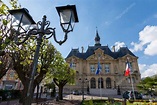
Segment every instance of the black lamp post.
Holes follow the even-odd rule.
[[[84,84],[89,80],[86,78],[79,78],[79,80],[82,84],[82,101],[84,101]],[[83,77],[83,76],[82,75],[82,77]]]
[[[60,17],[60,24],[65,34],[64,39],[61,41],[57,41],[56,37],[55,28],[53,28],[49,27],[50,23],[51,22],[46,20],[46,16],[44,14],[42,21],[37,22],[37,25],[30,15],[27,9],[23,8],[24,9],[9,10],[9,13],[14,16],[13,21],[13,27],[15,34],[15,42],[18,46],[19,45],[23,43],[30,37],[33,35],[36,35],[37,45],[36,44],[36,49],[33,62],[33,70],[32,70],[29,84],[27,94],[27,98],[26,98],[28,103],[25,104],[27,105],[31,105],[32,98],[31,93],[33,93],[33,88],[32,90],[34,79],[34,78],[36,71],[36,66],[37,68],[39,54],[40,48],[42,41],[43,38],[48,39],[52,37],[53,35],[55,42],[56,42],[60,45],[64,43],[67,39],[67,36],[69,32],[73,31],[75,21],[76,22],[78,22],[78,18],[75,5],[69,5],[65,6],[57,7],[56,8]]]

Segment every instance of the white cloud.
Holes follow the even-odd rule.
[[[124,42],[115,42],[114,46],[115,44],[115,51],[118,51],[120,47],[122,47],[126,46]]]
[[[157,40],[153,41],[147,46],[148,47],[144,50],[144,54],[149,55],[151,55],[152,56],[157,54],[157,49],[156,51],[157,45]]]
[[[144,49],[144,54],[154,56],[152,55],[157,55],[157,52],[155,48],[157,48],[157,44],[154,43],[157,43],[157,26],[147,26],[140,32],[139,33],[139,43],[132,42],[131,45],[135,46],[134,47],[133,49],[130,49],[134,52],[139,51],[143,51]]]
[[[139,64],[139,69],[141,74],[141,78],[149,76],[153,76],[153,75],[157,74],[157,64],[148,65],[144,64]]]
[[[132,52],[141,51],[143,50],[143,45],[140,43],[138,44],[134,42],[132,42],[131,45],[134,46],[134,49],[131,49]]]

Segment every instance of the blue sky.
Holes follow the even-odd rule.
[[[53,38],[50,39],[54,46],[62,53],[63,57],[66,57],[72,48],[79,48],[80,52],[83,45],[85,52],[90,44],[90,46],[94,45],[94,40],[96,33],[96,27],[97,27],[99,35],[101,39],[101,45],[107,45],[111,48],[115,44],[117,49],[123,46],[127,46],[135,55],[139,57],[138,61],[141,74],[142,77],[149,76],[157,74],[157,0],[18,0],[21,6],[28,9],[31,15],[36,22],[42,19],[42,15],[46,15],[48,20],[51,22],[51,27],[56,27],[57,40],[63,39],[64,34],[59,24],[59,17],[55,7],[59,6],[68,5],[68,4],[72,5],[76,5],[79,21],[79,23],[76,23],[75,26],[74,31],[68,35],[68,40],[61,46],[54,42]],[[3,0],[3,1],[7,3],[7,0]]]

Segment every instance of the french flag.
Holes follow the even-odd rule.
[[[130,68],[130,63],[127,61],[125,73],[125,76],[129,76],[130,75],[131,67]]]
[[[98,67],[95,73],[97,76],[101,71],[101,66],[99,61],[98,63]]]

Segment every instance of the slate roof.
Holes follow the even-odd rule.
[[[104,51],[104,54],[106,54],[110,56],[115,59],[122,57],[128,54],[132,56],[137,57],[126,47],[121,47],[117,52],[113,52],[107,47],[109,46],[101,46],[100,41],[100,37],[98,33],[98,31],[96,31],[95,44],[94,46],[88,46],[88,48],[86,52],[85,53],[81,53],[80,54],[79,49],[72,49],[66,58],[66,59],[72,56],[76,56],[77,57],[85,60],[86,59],[90,56],[94,54],[94,51],[98,49],[99,48]]]
[[[85,60],[86,59],[90,56],[94,54],[94,51],[98,49],[99,48],[103,50],[104,52],[104,54],[106,54],[110,56],[115,59],[122,57],[128,54],[132,56],[137,57],[126,47],[121,47],[117,52],[113,52],[107,47],[109,46],[88,46],[88,48],[86,52],[85,53],[81,53],[80,54],[79,49],[72,49],[66,58],[66,59],[72,56],[76,56],[77,57]]]

